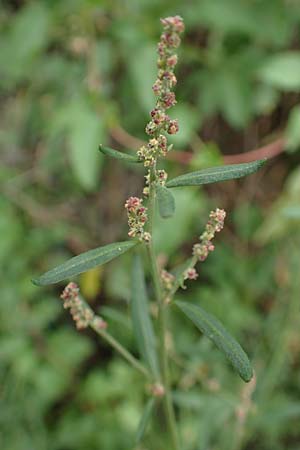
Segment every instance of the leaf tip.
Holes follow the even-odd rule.
[[[243,373],[242,379],[247,383],[248,383],[253,379],[254,375],[254,371],[252,367],[253,366],[250,366],[248,372],[244,374]]]
[[[32,284],[36,286],[41,286],[42,284],[41,282],[40,284],[40,279],[38,278],[32,278],[31,281]]]

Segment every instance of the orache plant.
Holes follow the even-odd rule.
[[[221,350],[244,381],[249,382],[253,376],[253,371],[247,356],[242,348],[217,319],[200,307],[190,303],[173,300],[179,288],[183,288],[186,279],[195,280],[198,276],[195,268],[198,262],[203,262],[214,249],[213,239],[216,233],[222,230],[226,213],[221,208],[211,212],[206,226],[198,241],[193,247],[192,256],[173,271],[160,270],[152,240],[156,207],[163,218],[171,217],[175,209],[175,201],[170,189],[185,186],[195,186],[243,177],[256,171],[263,165],[263,160],[245,164],[217,167],[184,174],[168,181],[166,171],[157,166],[172,148],[168,143],[167,134],[176,134],[179,128],[178,121],[170,119],[166,111],[177,103],[173,89],[177,82],[174,72],[177,61],[176,50],[180,43],[180,35],[184,30],[184,24],[181,17],[173,16],[161,20],[163,29],[158,46],[158,75],[152,89],[157,98],[155,107],[150,113],[151,118],[146,127],[146,132],[149,136],[148,143],[142,146],[135,156],[100,146],[100,151],[113,158],[130,162],[143,164],[146,170],[145,185],[141,198],[131,196],[125,203],[128,219],[130,240],[110,244],[79,255],[51,270],[34,280],[35,285],[46,285],[62,281],[109,261],[130,250],[133,254],[132,263],[132,289],[131,308],[133,328],[140,353],[140,361],[107,332],[107,324],[101,317],[97,316],[79,294],[79,290],[75,282],[70,282],[62,293],[64,307],[69,309],[78,329],[90,327],[104,339],[147,379],[149,399],[139,425],[136,438],[137,443],[142,439],[153,410],[156,405],[162,404],[170,448],[177,450],[182,449],[177,429],[170,382],[168,353],[166,345],[166,333],[168,326],[168,316],[176,306],[205,335]],[[145,247],[151,272],[154,294],[158,312],[156,317],[151,317],[150,313],[144,276],[142,252]]]

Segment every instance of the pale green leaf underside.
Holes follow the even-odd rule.
[[[139,243],[136,241],[125,241],[111,244],[93,249],[72,258],[64,263],[45,273],[37,279],[32,280],[34,284],[39,286],[53,284],[86,271],[96,266],[101,265],[115,258],[124,253]]]
[[[120,160],[127,162],[136,163],[141,163],[142,161],[136,156],[131,155],[126,153],[121,152],[111,148],[102,146],[103,145],[99,145],[99,148],[100,152],[101,152],[107,156]]]
[[[147,364],[152,373],[157,377],[159,373],[155,337],[152,323],[149,311],[149,305],[145,283],[142,263],[139,255],[135,254],[133,259],[132,274],[132,287],[131,310],[132,319],[134,332],[139,351],[146,364]]]
[[[147,403],[145,407],[137,429],[135,441],[136,445],[140,443],[144,435],[152,413],[154,405],[155,405],[155,400],[154,398],[150,398]]]
[[[167,182],[166,187],[193,186],[212,183],[224,181],[234,179],[240,178],[255,172],[264,164],[266,160],[262,159],[249,163],[238,164],[221,166],[202,170],[189,173],[179,176]]]
[[[200,307],[196,305],[185,303],[187,302],[176,301],[175,303],[181,310],[196,326],[202,333],[214,342],[217,347],[221,350],[244,381],[249,382],[253,375],[253,370],[248,357],[240,345],[227,331],[224,327],[215,317],[208,313]]]
[[[168,218],[173,216],[175,211],[175,200],[172,194],[166,187],[160,185],[156,187],[158,206],[160,215],[163,218]]]

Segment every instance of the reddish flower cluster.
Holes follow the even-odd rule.
[[[200,261],[204,261],[207,257],[209,253],[214,250],[214,245],[212,244],[212,240],[215,236],[215,232],[219,232],[223,229],[226,212],[223,210],[218,208],[210,213],[209,220],[206,226],[205,230],[200,237],[200,243],[194,245],[193,250],[193,255],[197,257]]]
[[[196,280],[198,278],[198,274],[196,270],[194,269],[196,268],[191,267],[187,269],[184,274],[184,279],[186,280],[188,279],[192,280]]]
[[[144,231],[144,226],[148,219],[147,214],[147,208],[142,205],[143,200],[139,198],[135,197],[131,197],[125,202],[125,207],[127,210],[129,230],[128,235],[131,237],[139,237],[139,239],[149,242],[151,238],[150,234]]]
[[[164,28],[158,47],[158,77],[153,86],[153,91],[157,98],[156,106],[150,113],[151,119],[146,128],[146,132],[151,138],[148,144],[141,147],[138,152],[139,158],[144,161],[145,167],[153,166],[158,156],[165,156],[172,146],[167,146],[167,138],[161,133],[166,132],[169,134],[176,134],[180,128],[176,119],[171,120],[165,111],[176,104],[175,94],[171,90],[177,83],[176,77],[174,73],[174,69],[177,62],[177,56],[175,52],[180,43],[180,39],[179,35],[184,29],[183,19],[180,16],[166,18],[161,20]]]
[[[79,293],[79,289],[76,283],[70,282],[63,291],[61,295],[61,299],[63,300],[63,304],[64,308],[69,309],[73,319],[75,321],[77,329],[82,329],[87,327],[92,324],[93,321],[97,322],[97,326],[102,329],[105,329],[107,326],[106,322],[99,316],[95,316],[93,312],[85,302],[80,298]]]

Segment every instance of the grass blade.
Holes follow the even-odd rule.
[[[185,303],[187,302],[176,301],[175,303],[181,310],[196,326],[201,332],[214,342],[217,347],[223,352],[244,381],[249,382],[253,375],[253,370],[248,357],[240,345],[227,331],[223,326],[215,317],[208,313],[200,307],[196,305]]]
[[[96,266],[101,265],[119,256],[135,246],[138,242],[133,240],[129,241],[119,242],[96,248],[74,257],[64,263],[45,273],[41,276],[31,281],[36,285],[40,286],[52,284],[59,282],[70,277],[72,277],[88,270]]]
[[[158,205],[160,216],[163,218],[168,218],[173,216],[175,211],[175,201],[174,197],[170,191],[166,187],[158,185],[156,188]]]
[[[139,255],[135,254],[133,259],[132,276],[132,287],[131,310],[134,333],[139,350],[142,357],[154,376],[158,378],[159,370],[155,339],[151,318],[149,312],[149,307],[142,263]]]
[[[240,164],[228,165],[210,168],[185,174],[177,177],[167,182],[166,185],[168,187],[191,186],[195,186],[199,185],[219,182],[234,179],[240,178],[253,173],[257,171],[266,161],[266,159],[262,159],[253,162]]]
[[[147,426],[149,423],[153,409],[155,404],[155,400],[154,398],[150,398],[147,403],[139,423],[136,434],[135,443],[137,445],[140,443],[146,431]]]
[[[104,154],[113,158],[127,162],[136,163],[141,163],[142,161],[136,156],[131,155],[126,153],[121,152],[111,148],[102,146],[103,145],[99,145],[99,150]]]

